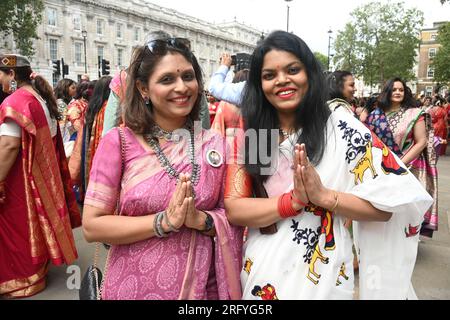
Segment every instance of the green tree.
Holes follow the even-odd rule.
[[[352,71],[355,75],[363,77],[365,81],[371,85],[376,84],[382,84],[390,78],[397,76],[401,77],[408,81],[414,78],[413,67],[415,63],[416,50],[419,44],[419,37],[420,29],[423,23],[423,13],[416,9],[407,9],[402,2],[397,3],[383,4],[379,2],[373,2],[356,8],[351,14],[351,20],[346,26],[344,31],[339,31],[334,45],[335,51],[335,62],[338,68]]]
[[[445,24],[440,27],[436,41],[442,45],[437,51],[436,55],[433,60],[432,65],[434,68],[434,80],[439,83],[450,83],[450,22]]]
[[[324,71],[325,70],[327,69],[328,62],[328,60],[327,56],[319,52],[314,52],[314,56],[315,56],[317,60],[319,60],[320,63]]]
[[[0,31],[5,36],[12,34],[17,48],[20,53],[31,58],[35,51],[33,47],[33,39],[39,39],[35,30],[42,20],[42,15],[44,8],[43,0],[0,0],[0,12],[2,12],[2,17],[0,20]]]

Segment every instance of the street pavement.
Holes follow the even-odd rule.
[[[447,155],[440,158],[438,164],[439,182],[439,231],[435,233],[432,239],[422,237],[419,246],[417,260],[413,275],[412,281],[417,295],[419,299],[428,300],[445,300],[450,299],[450,232],[449,228],[450,224],[450,148],[447,148]],[[74,233],[79,257],[73,266],[51,267],[48,275],[47,288],[41,293],[29,298],[35,300],[77,300],[78,296],[77,283],[83,275],[88,266],[92,263],[95,250],[95,244],[90,244],[85,241],[80,227]],[[103,266],[106,255],[105,249],[101,245],[100,252],[100,266]],[[355,297],[359,291],[356,283]]]

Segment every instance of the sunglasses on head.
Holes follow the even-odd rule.
[[[170,47],[186,51],[190,51],[191,47],[191,44],[189,40],[185,38],[169,38],[167,39],[158,39],[149,41],[146,46],[150,51],[152,54],[159,55],[163,55],[167,53],[168,47]]]

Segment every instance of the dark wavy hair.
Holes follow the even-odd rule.
[[[406,85],[405,81],[398,77],[388,80],[379,96],[378,106],[381,110],[385,111],[389,109],[391,105],[391,99],[393,91],[393,87],[395,82],[401,82],[404,88],[404,98],[401,104],[401,108],[406,109],[416,107],[416,103],[410,88]]]
[[[340,99],[347,100],[344,96],[343,93],[345,78],[349,76],[354,76],[351,72],[343,70],[337,70],[327,75],[326,81],[327,80],[329,95],[328,99],[330,100],[338,98]]]
[[[94,81],[86,81],[78,83],[76,91],[76,95],[74,97],[75,100],[78,100],[82,98],[88,101],[90,100],[95,83]]]
[[[163,55],[152,54],[146,45],[135,48],[128,71],[126,90],[126,94],[124,104],[124,119],[126,126],[133,130],[136,134],[146,134],[150,133],[151,128],[155,123],[152,113],[153,108],[150,100],[150,107],[147,107],[143,98],[138,89],[137,82],[148,85],[149,79],[153,73],[155,68],[163,57]],[[182,55],[188,62],[192,64],[198,85],[198,96],[190,113],[189,118],[194,121],[199,120],[199,115],[203,89],[203,81],[202,70],[196,58],[191,51],[177,48],[171,46],[167,46],[167,51],[166,55],[177,53]]]
[[[91,99],[90,98],[88,108],[86,114],[86,129],[87,141],[89,141],[92,127],[95,117],[101,109],[105,101],[107,101],[111,91],[109,87],[112,77],[110,76],[103,76],[96,82]]]
[[[30,77],[32,70],[30,66],[26,66],[24,67],[6,68],[2,67],[0,70],[6,73],[10,73],[13,69],[15,72],[15,79],[18,84],[25,83],[30,84],[37,93],[43,98],[47,105],[49,112],[51,118],[58,120],[60,120],[61,116],[58,110],[57,105],[56,99],[53,93],[53,88],[42,76],[38,75],[31,81]]]
[[[304,65],[307,73],[309,88],[295,112],[295,130],[302,128],[301,134],[297,142],[305,144],[310,161],[314,164],[319,163],[323,156],[326,140],[326,123],[331,113],[326,103],[327,99],[327,92],[325,79],[321,65],[304,41],[296,35],[282,31],[275,31],[270,34],[257,46],[252,55],[248,81],[244,90],[241,108],[246,129],[267,129],[266,136],[258,134],[258,138],[263,137],[267,142],[267,150],[273,155],[275,150],[271,150],[271,143],[270,130],[280,128],[280,123],[276,109],[265,97],[262,87],[261,77],[264,58],[267,53],[273,50],[277,50],[289,52],[296,56]],[[247,141],[245,147],[246,169],[255,179],[267,180],[268,176],[261,175],[261,169],[269,167],[262,164],[259,153],[256,151],[257,164],[249,164],[249,155],[255,153],[258,144],[250,145]]]
[[[77,85],[76,84],[75,80],[65,78],[58,81],[54,89],[54,93],[56,97],[56,99],[61,99],[67,104],[71,103],[72,98],[69,94],[69,87],[73,84]]]

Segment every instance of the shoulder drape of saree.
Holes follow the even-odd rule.
[[[241,298],[240,272],[242,265],[242,256],[243,228],[230,224],[226,216],[223,202],[225,190],[225,183],[222,183],[218,203],[215,209],[207,210],[203,210],[213,217],[216,233],[213,243],[215,260],[214,263],[215,273],[219,299],[224,300],[236,300]],[[192,277],[192,271],[193,265],[192,263],[187,266],[186,274],[180,295],[180,299],[187,299],[192,298],[195,289],[191,286],[187,285]],[[220,146],[216,142],[213,147],[221,153],[226,153],[223,139]],[[193,244],[198,236],[192,235],[191,242],[191,248],[193,248]],[[228,170],[224,168],[222,172],[222,180],[224,180]],[[216,139],[218,143],[221,139]]]
[[[29,235],[33,260],[37,263],[42,262],[49,258],[57,265],[64,263],[69,264],[77,258],[77,253],[72,232],[72,225],[77,226],[81,224],[78,208],[73,205],[72,198],[66,195],[68,191],[66,187],[67,177],[63,174],[66,163],[63,158],[65,154],[59,129],[56,138],[52,140],[45,115],[38,101],[29,93],[23,93],[14,99],[12,105],[6,106],[2,110],[1,120],[4,116],[12,118],[22,127],[22,144],[23,178],[25,182],[25,187],[30,235]]]
[[[416,177],[434,200],[433,204],[429,210],[428,209],[424,216],[424,220],[420,233],[425,236],[432,237],[434,231],[438,231],[438,183],[437,160],[436,150],[434,147],[434,133],[431,116],[427,113],[422,113],[418,116],[424,116],[427,134],[427,145],[417,159],[413,160],[410,164],[410,170]]]
[[[119,98],[119,99],[121,103],[124,98],[126,90],[127,71],[122,70],[117,74],[115,75],[110,84],[110,88]]]

